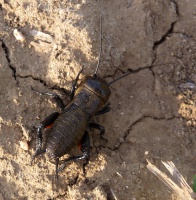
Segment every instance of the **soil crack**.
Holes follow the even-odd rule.
[[[16,76],[23,79],[27,78],[31,78],[36,81],[40,82],[42,84],[47,87],[47,86],[46,82],[41,79],[33,77],[32,75],[27,75],[25,76],[19,75]]]
[[[127,131],[125,131],[124,135],[122,137],[124,142],[122,143],[119,142],[118,145],[117,143],[113,149],[109,149],[113,151],[118,150],[121,145],[125,142],[127,137],[130,133],[131,129],[136,125],[146,119],[150,119],[148,118],[159,121],[161,120],[165,120],[167,121],[172,120],[176,118],[180,118],[181,117],[173,116],[169,118],[167,118],[152,116],[142,116],[142,117],[138,119],[130,125],[130,126]]]
[[[129,67],[125,73],[122,69],[116,69],[112,75],[108,75],[103,78],[104,79],[108,78],[112,78],[116,75],[118,71],[122,73],[123,74],[128,72],[132,72],[129,74],[135,74],[143,70],[149,69],[152,73],[155,78],[155,75],[152,69],[153,67],[158,66],[171,64],[175,64],[173,63],[161,63],[163,64],[152,65],[154,64],[147,66],[139,67],[139,68],[134,70],[130,68]]]
[[[166,39],[172,34],[174,29],[174,25],[175,25],[177,21],[173,22],[172,22],[169,30],[162,36],[160,40],[154,42],[153,50],[156,50],[157,46],[158,46],[164,42],[165,42]]]
[[[178,3],[174,0],[170,0],[175,6],[177,17],[179,17],[180,16],[179,11]]]
[[[16,68],[13,67],[11,63],[11,60],[9,56],[9,50],[7,46],[5,44],[3,40],[0,40],[2,43],[2,47],[5,53],[6,58],[8,63],[9,68],[12,70],[13,76],[17,83],[18,84],[16,72]]]
[[[156,41],[154,41],[154,44],[152,50],[153,48],[154,54],[154,61],[153,59],[152,64],[156,61],[156,56],[157,58],[156,54],[156,50],[158,46],[165,42],[166,39],[171,36],[172,33],[173,35],[174,31],[174,27],[177,22],[179,18],[179,10],[177,2],[175,0],[171,0],[172,3],[174,4],[177,17],[177,19],[173,22],[172,22],[170,27],[166,33],[162,35],[161,39]]]
[[[3,40],[0,40],[1,41],[3,50],[4,50],[6,59],[8,63],[9,68],[12,70],[13,76],[15,80],[17,83],[18,86],[19,84],[19,83],[17,79],[18,77],[21,78],[31,78],[36,81],[38,81],[43,84],[43,85],[47,87],[47,86],[46,82],[38,78],[33,77],[32,75],[22,76],[17,74],[16,68],[12,66],[10,57],[9,56],[9,49],[6,45]],[[54,86],[55,88],[58,86]]]

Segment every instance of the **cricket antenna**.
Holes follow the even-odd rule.
[[[128,69],[128,72],[127,72],[121,76],[112,81],[106,84],[109,86],[120,79],[121,79],[129,75],[130,74],[138,72],[145,69],[151,68],[155,66],[159,66],[164,65],[175,64],[172,62],[170,63],[166,63],[153,65],[141,67],[135,70],[131,69]]]
[[[98,61],[97,66],[95,71],[94,76],[97,76],[97,72],[100,64],[100,60],[102,52],[102,17],[100,12],[100,47]],[[101,10],[100,0],[99,2],[100,10]]]
[[[128,68],[128,72],[119,77],[112,81],[107,84],[109,86],[120,79],[124,78],[125,77],[134,72],[133,70],[129,69]]]

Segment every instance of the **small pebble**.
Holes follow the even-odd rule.
[[[25,140],[21,140],[19,143],[21,148],[26,151],[29,149],[28,142]]]
[[[123,178],[121,174],[118,172],[115,173],[120,177]]]
[[[132,144],[136,143],[136,138],[132,137],[128,137],[127,140],[129,143],[134,143]]]
[[[121,143],[123,143],[125,141],[124,138],[120,138],[119,141]]]
[[[148,155],[149,153],[149,151],[145,151],[145,155]]]
[[[21,32],[20,32],[16,29],[14,29],[13,34],[15,36],[16,40],[21,41],[19,42],[24,42],[25,41],[25,37],[23,36]]]

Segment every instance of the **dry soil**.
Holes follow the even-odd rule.
[[[61,1],[51,0],[44,1],[36,0],[0,0],[0,147],[0,200],[30,199],[93,199],[160,200],[173,200],[179,199],[146,168],[146,159],[150,160],[163,171],[161,161],[173,161],[187,181],[191,185],[196,170],[195,166],[196,150],[196,18],[196,0],[109,0],[100,2],[95,0],[65,0]],[[36,159],[34,165],[30,165],[31,157],[35,150],[35,140],[36,128],[43,119],[51,113],[59,110],[50,98],[38,95],[32,92],[29,85],[39,91],[58,93],[68,104],[69,100],[61,88],[68,90],[83,64],[85,69],[81,76],[92,75],[97,64],[100,46],[100,16],[102,16],[102,53],[98,75],[109,82],[130,69],[134,70],[132,74],[111,85],[111,112],[93,119],[106,128],[104,139],[100,138],[97,130],[91,131],[91,157],[85,178],[82,169],[82,162],[75,162],[67,164],[66,168],[59,176],[58,182],[54,179],[55,167],[44,155]],[[25,41],[17,40],[13,33],[15,29],[23,34]],[[48,34],[46,38],[40,37],[34,35],[35,30]]]

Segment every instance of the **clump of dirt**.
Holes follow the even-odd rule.
[[[168,188],[146,169],[146,159],[150,160],[157,166],[161,168],[161,160],[172,160],[191,186],[195,172],[196,140],[195,134],[196,128],[196,53],[195,6],[195,0],[190,0],[188,4],[183,1],[165,0],[133,1],[135,0],[91,1],[86,0],[78,1],[55,1],[49,0],[45,2],[33,0],[0,0],[0,104],[0,199],[118,199],[177,199]],[[97,64],[100,46],[100,16],[102,16],[102,53],[98,75],[109,82],[120,76],[129,69],[133,70],[132,74],[111,85],[112,93],[110,99],[112,109],[109,113],[96,117],[95,121],[105,127],[104,138],[100,138],[99,134],[95,129],[91,134],[91,156],[86,176],[83,175],[82,162],[70,162],[59,176],[58,180],[54,179],[55,167],[44,155],[37,158],[34,165],[29,165],[35,149],[36,126],[50,114],[59,110],[50,98],[34,94],[28,85],[39,91],[57,93],[61,96],[65,104],[69,103],[69,98],[64,92],[70,89],[80,69],[84,66],[82,76],[93,75]],[[13,33],[16,28],[23,36],[25,41],[17,40]],[[36,32],[43,35],[36,36]]]

